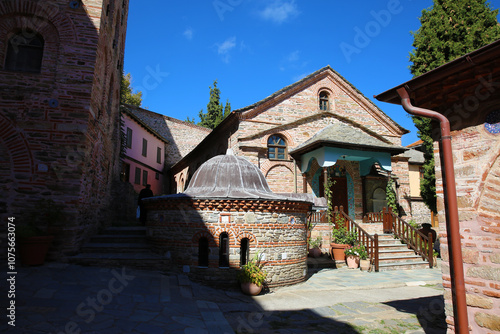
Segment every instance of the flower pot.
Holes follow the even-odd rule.
[[[19,243],[20,256],[22,264],[27,266],[36,265],[41,265],[44,263],[46,255],[55,236],[38,236],[34,237],[25,238],[21,239]]]
[[[370,268],[370,260],[366,259],[364,260],[360,260],[360,269],[363,271],[368,271]]]
[[[339,261],[345,261],[345,255],[344,250],[350,245],[346,244],[342,244],[330,243],[332,260]]]
[[[316,247],[309,249],[309,256],[315,258],[316,258],[320,257],[322,253],[320,248]]]
[[[346,259],[347,261],[348,268],[353,269],[357,269],[359,266],[360,261],[358,256],[350,255],[348,255]]]
[[[240,283],[240,286],[243,293],[247,295],[255,296],[259,294],[261,294],[260,293],[262,289],[262,285],[258,286],[257,284],[249,282],[244,282],[246,283]]]

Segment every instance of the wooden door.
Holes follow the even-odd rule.
[[[348,199],[347,182],[347,178],[343,177],[331,177],[333,182],[332,187],[332,193],[333,207],[338,206],[338,207],[343,206],[345,214],[349,214]]]

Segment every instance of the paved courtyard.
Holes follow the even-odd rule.
[[[16,327],[9,326],[4,316],[0,327],[0,333],[150,333],[220,334],[239,333],[445,333],[440,269],[426,269],[372,273],[344,268],[319,270],[305,282],[294,286],[279,288],[256,297],[245,296],[237,288],[217,289],[190,281],[185,274],[116,268],[85,267],[59,263],[48,263],[42,267],[19,267],[16,279]],[[6,278],[2,278],[2,290],[7,292]],[[2,300],[2,308],[8,306]]]

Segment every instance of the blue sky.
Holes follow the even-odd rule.
[[[199,110],[205,109],[209,99],[209,88],[217,78],[223,103],[228,98],[233,110],[255,103],[282,88],[329,64],[393,119],[412,133],[403,136],[403,146],[418,140],[416,130],[410,118],[401,107],[376,101],[373,96],[411,79],[409,57],[413,39],[409,31],[416,31],[420,26],[419,18],[423,9],[432,6],[432,0],[332,1],[322,0],[190,0],[182,1],[130,0],[125,58],[125,73],[131,73],[133,88],[143,91],[143,107],[184,121],[188,117],[198,119]],[[491,6],[496,9],[500,7],[500,0],[492,0]]]

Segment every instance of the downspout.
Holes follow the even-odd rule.
[[[413,106],[410,101],[409,94],[404,86],[396,90],[401,98],[403,108],[410,114],[440,121],[441,143],[441,148],[440,153],[443,164],[445,178],[444,183],[445,193],[444,193],[447,212],[447,219],[446,224],[449,249],[451,284],[454,317],[455,333],[465,334],[469,332],[466,298],[460,233],[454,169],[451,140],[450,124],[448,119],[443,115],[438,112]]]

